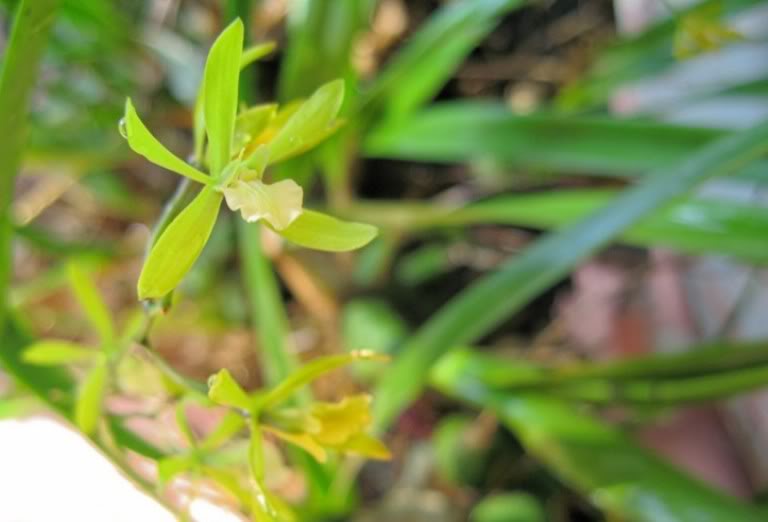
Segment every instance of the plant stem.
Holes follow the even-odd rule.
[[[7,315],[8,295],[12,269],[12,239],[13,229],[10,211],[16,177],[19,169],[26,138],[27,114],[41,59],[58,5],[60,0],[21,0],[17,9],[9,42],[4,57],[4,63],[0,77],[0,168],[0,333],[4,330],[5,320]]]

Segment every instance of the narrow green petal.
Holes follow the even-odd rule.
[[[175,155],[162,145],[150,132],[139,117],[130,99],[126,99],[124,116],[120,123],[121,132],[126,139],[131,149],[157,165],[204,184],[209,184],[213,181],[205,174],[196,169]]]
[[[224,169],[231,157],[231,145],[234,132],[238,98],[238,87],[244,32],[242,21],[237,19],[228,26],[215,41],[209,53],[204,72],[204,111],[208,142],[210,171],[215,178]]]
[[[342,221],[328,215],[305,209],[300,216],[288,227],[278,232],[286,239],[304,247],[320,250],[338,252],[355,250],[369,243],[378,233],[378,229],[371,225],[361,223]]]
[[[102,414],[102,407],[108,371],[106,360],[102,360],[90,371],[81,384],[78,394],[77,401],[75,407],[75,421],[80,430],[89,435],[93,435],[95,432]]]
[[[248,410],[250,409],[252,400],[230,373],[227,369],[222,369],[210,378],[208,383],[209,387],[208,395],[211,400],[221,405]]]
[[[44,340],[35,343],[25,349],[22,355],[22,360],[27,363],[38,365],[61,365],[88,360],[97,356],[99,352],[89,348],[73,343],[67,341],[49,340]]]
[[[295,111],[280,129],[275,137],[270,143],[271,152],[270,163],[276,163],[302,153],[315,146],[339,128],[336,120],[344,98],[344,80],[335,80],[324,85],[317,89],[314,94]]]
[[[84,272],[78,264],[72,262],[67,265],[67,272],[69,281],[75,295],[79,303],[92,325],[96,330],[102,343],[110,343],[114,340],[115,334],[111,313],[91,278]]]
[[[222,196],[211,187],[205,187],[196,197],[171,223],[164,231],[150,252],[139,277],[138,288],[139,299],[160,298],[172,291],[178,285],[197,259],[211,234],[217,218]]]

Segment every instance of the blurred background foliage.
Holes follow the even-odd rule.
[[[221,0],[63,0],[57,12],[33,94],[24,162],[9,215],[15,232],[14,277],[7,298],[11,317],[2,338],[0,418],[39,411],[39,399],[66,415],[75,385],[69,372],[25,366],[17,352],[33,338],[95,339],[67,289],[66,261],[76,260],[92,272],[118,325],[127,325],[140,311],[133,292],[152,225],[175,190],[174,177],[131,154],[116,129],[126,96],[132,96],[153,132],[182,158],[192,150],[192,110],[209,44],[227,22],[238,15],[245,21],[248,44],[275,40],[276,51],[243,74],[240,97],[249,103],[286,102],[309,95],[321,84],[340,76],[345,81],[344,128],[319,148],[279,166],[272,174],[300,181],[311,207],[380,227],[380,237],[360,252],[336,255],[301,250],[225,213],[170,309],[133,348],[137,359],[123,365],[107,409],[133,413],[112,418],[115,439],[146,459],[157,459],[179,445],[164,417],[174,395],[158,362],[195,381],[226,367],[247,390],[280,381],[300,360],[362,348],[392,355],[390,365],[363,363],[318,382],[310,393],[329,401],[368,388],[374,395],[374,422],[395,456],[388,464],[338,460],[322,466],[297,449],[271,488],[299,510],[301,520],[648,521],[765,520],[767,475],[765,395],[753,391],[768,383],[768,331],[765,321],[768,209],[764,206],[768,161],[768,64],[768,4],[757,0],[706,0],[700,4],[589,0]],[[210,429],[210,411],[190,416],[195,431]],[[2,2],[5,37],[16,1]],[[140,417],[155,421],[138,429],[132,421]]]

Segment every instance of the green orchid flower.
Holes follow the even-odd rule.
[[[250,433],[249,461],[253,482],[263,490],[264,473],[263,434],[268,433],[286,442],[302,448],[321,462],[326,461],[328,450],[355,454],[377,459],[390,459],[390,453],[383,443],[367,433],[371,424],[370,404],[371,397],[363,394],[347,397],[336,403],[318,401],[301,408],[286,404],[297,391],[328,372],[359,360],[387,360],[374,352],[363,350],[341,355],[321,357],[303,366],[270,390],[259,390],[249,394],[243,389],[225,368],[210,378],[208,396],[215,403],[232,409],[246,418]]]
[[[201,90],[195,109],[195,148],[197,159],[207,162],[207,173],[181,159],[166,148],[155,138],[140,119],[130,98],[126,101],[125,114],[120,123],[120,131],[132,149],[150,161],[202,185],[202,189],[188,206],[182,210],[160,235],[150,251],[139,278],[138,293],[140,299],[160,299],[175,289],[200,255],[214,227],[222,201],[249,222],[262,222],[287,240],[305,247],[328,251],[347,251],[362,247],[376,237],[377,229],[367,224],[344,222],[327,215],[303,208],[303,189],[292,179],[269,184],[263,178],[268,166],[306,152],[336,131],[341,124],[337,118],[344,96],[344,81],[336,80],[322,86],[306,101],[292,104],[280,111],[274,104],[251,107],[238,114],[238,87],[241,68],[264,55],[271,47],[264,45],[243,52],[243,23],[237,19],[225,29],[213,44],[206,62]]]

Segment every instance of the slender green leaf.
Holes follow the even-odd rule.
[[[94,435],[100,419],[102,415],[102,407],[107,379],[108,373],[108,368],[106,360],[102,360],[93,367],[84,379],[80,386],[75,407],[75,423],[82,432],[88,435]]]
[[[455,209],[436,205],[424,204],[382,202],[358,203],[345,211],[345,217],[363,217],[378,226],[417,232],[438,227],[465,226],[479,224],[502,224],[548,228],[560,228],[586,216],[606,204],[616,195],[618,191],[607,189],[576,189],[499,196]],[[693,254],[709,253],[730,255],[753,263],[765,264],[768,260],[768,247],[764,240],[764,232],[768,227],[768,208],[722,200],[693,197],[679,200],[646,217],[623,233],[620,240],[628,244],[640,246],[662,246]],[[439,270],[447,266],[445,247],[432,245],[429,250],[417,251],[402,260],[400,266],[401,276],[419,278],[422,270]]]
[[[472,342],[490,331],[502,321],[519,310],[534,297],[566,275],[571,269],[626,229],[654,210],[681,196],[706,179],[731,172],[768,151],[768,122],[718,140],[674,167],[653,173],[636,186],[623,192],[607,205],[585,219],[541,239],[502,266],[499,270],[484,277],[454,298],[440,310],[404,345],[396,363],[380,382],[376,394],[377,400],[374,410],[377,428],[384,429],[406,405],[417,397],[423,388],[428,370],[441,354],[455,345]]]
[[[243,23],[238,18],[224,30],[213,44],[206,63],[204,75],[204,111],[207,134],[210,169],[213,177],[218,176],[229,162],[232,154],[231,148],[234,131],[238,99],[239,78],[244,35]]]
[[[736,395],[768,385],[768,351],[764,343],[753,345],[711,346],[676,354],[659,354],[626,361],[558,366],[542,366],[527,361],[473,353],[471,349],[455,350],[441,360],[440,365],[445,368],[461,368],[461,372],[483,382],[488,388],[508,392],[543,392],[569,400],[603,404],[640,404],[648,406],[665,406],[691,402],[701,402]]]
[[[212,184],[212,179],[175,155],[162,145],[150,132],[139,117],[130,99],[126,99],[125,115],[120,123],[121,129],[131,149],[155,164],[203,184]]]
[[[27,363],[36,365],[49,366],[63,365],[95,359],[99,353],[93,349],[74,343],[63,341],[47,340],[36,342],[25,349],[22,356],[22,360]]]
[[[307,96],[318,86],[335,78],[352,76],[351,59],[356,38],[369,24],[376,6],[376,0],[357,0],[353,2],[340,2],[333,0],[294,0],[289,14],[288,25],[288,39],[281,68],[278,88],[280,100],[285,101]]]
[[[0,140],[0,333],[3,332],[7,314],[8,292],[12,271],[12,244],[13,226],[10,209],[13,196],[16,176],[20,166],[27,135],[27,115],[37,76],[39,64],[59,5],[59,0],[22,0],[17,4],[10,36],[4,47],[2,69],[0,77],[0,135],[4,137]]]
[[[628,243],[641,246],[663,246],[694,254],[715,253],[731,255],[751,262],[765,264],[768,260],[768,247],[764,241],[764,233],[768,228],[768,208],[710,199],[690,198],[668,206],[640,221],[621,236]],[[617,193],[607,190],[576,190],[549,192],[535,195],[494,199],[468,207],[465,217],[490,222],[560,228],[585,217],[609,202]]]
[[[378,232],[376,227],[367,224],[352,222],[341,221],[325,214],[305,209],[300,216],[287,227],[279,232],[283,237],[299,245],[313,249],[338,252],[357,249],[367,244],[376,237]]]
[[[493,411],[506,426],[520,438],[526,449],[555,471],[563,480],[580,491],[601,509],[631,522],[657,522],[661,517],[679,522],[695,522],[724,520],[756,522],[765,518],[762,513],[687,476],[634,443],[622,433],[556,399],[534,394],[507,394],[490,390],[484,383],[465,371],[463,365],[440,363],[432,373],[432,383],[444,392]]]
[[[388,115],[399,117],[410,113],[432,98],[455,73],[456,69],[465,58],[496,25],[502,15],[523,5],[523,0],[464,0],[450,3],[433,16],[408,42],[385,67],[372,86],[367,99],[369,103],[384,100]]]
[[[114,341],[115,337],[115,333],[113,321],[109,310],[101,295],[93,282],[85,272],[74,262],[70,262],[67,267],[67,271],[69,282],[80,305],[91,323],[99,335],[99,338],[102,343],[108,344]]]
[[[251,308],[251,318],[259,340],[259,353],[266,383],[271,386],[275,385],[290,374],[297,366],[297,358],[289,345],[288,322],[278,282],[273,268],[262,248],[261,229],[259,224],[250,224],[238,219],[238,229],[240,250],[243,266],[243,275]]]
[[[593,116],[566,116],[555,114],[516,115],[500,104],[473,102],[452,102],[437,104],[404,121],[385,124],[372,130],[364,143],[364,153],[371,157],[449,163],[479,160],[492,160],[504,166],[551,170],[559,172],[617,176],[634,176],[681,161],[699,148],[727,134],[723,131],[660,123]],[[742,170],[741,175],[758,179],[766,179],[766,161]]]
[[[276,163],[305,152],[321,142],[338,128],[336,118],[340,110],[344,97],[344,82],[340,80],[335,80],[324,85],[317,89],[313,95],[296,110],[279,130],[277,134],[270,143],[270,163]]]
[[[163,232],[152,248],[142,270],[138,284],[138,299],[160,298],[170,292],[178,285],[197,259],[212,232],[223,196],[210,187],[205,187],[187,207],[177,216]]]

